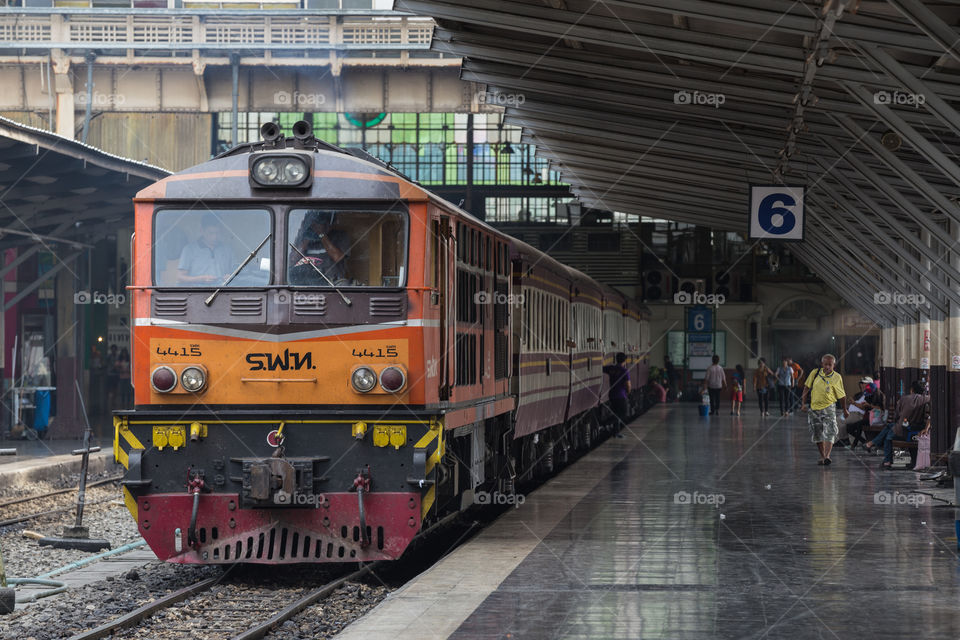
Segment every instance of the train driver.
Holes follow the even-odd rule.
[[[178,266],[178,282],[182,284],[196,284],[221,283],[229,276],[236,265],[231,247],[221,239],[223,228],[218,218],[213,213],[205,213],[201,219],[201,236],[195,241],[185,245],[181,253]]]
[[[334,221],[334,214],[328,211],[308,210],[305,214],[294,244],[296,250],[291,252],[289,264],[289,283],[296,285],[328,286],[331,284],[340,286],[348,283],[345,260],[349,256],[350,248],[348,235],[345,231],[332,228]],[[317,271],[325,276],[329,284]]]

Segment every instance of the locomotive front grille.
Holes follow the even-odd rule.
[[[300,316],[322,316],[326,314],[326,298],[322,296],[308,296],[304,298],[300,296],[294,296],[293,310],[295,315]]]
[[[228,542],[218,541],[218,529],[199,528],[198,533],[202,553],[206,554],[206,560],[216,562],[255,561],[283,561],[340,560],[349,561],[357,556],[357,547],[361,540],[360,526],[343,526],[327,535],[318,536],[316,532],[292,527],[273,527],[267,530],[233,539]],[[385,532],[382,526],[372,527],[367,525],[367,536],[376,550],[383,551],[385,542]]]
[[[154,312],[156,316],[164,316],[168,317],[175,316],[185,316],[187,311],[187,297],[154,296]]]
[[[403,315],[405,298],[401,297],[371,297],[369,303],[369,312],[371,316],[382,317],[386,316],[393,317],[398,317]]]
[[[230,314],[233,316],[259,316],[263,314],[264,300],[262,297],[241,297],[235,296],[230,299]]]

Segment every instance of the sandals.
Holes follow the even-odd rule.
[[[825,458],[823,462],[824,466],[828,466],[828,465],[832,464],[832,462],[830,458]]]
[[[890,462],[883,462],[881,465],[882,468],[887,469],[892,469],[892,463]]]

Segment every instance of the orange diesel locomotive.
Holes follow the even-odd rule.
[[[184,563],[293,563],[396,559],[425,524],[472,504],[513,492],[516,481],[549,472],[574,449],[587,447],[601,434],[607,385],[602,370],[618,350],[628,353],[636,399],[646,376],[645,321],[640,310],[623,296],[481,222],[360,151],[348,152],[314,139],[307,123],[297,123],[288,138],[273,123],[262,127],[263,141],[239,146],[210,161],[161,180],[136,195],[133,247],[132,332],[135,409],[115,413],[115,457],[126,469],[123,497],[143,536],[160,559]]]

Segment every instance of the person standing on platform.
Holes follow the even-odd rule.
[[[803,379],[804,369],[797,363],[793,361],[793,359],[788,357],[787,362],[793,373],[793,384],[791,398],[792,399],[788,414],[797,410],[801,404],[801,388],[803,384]]]
[[[119,408],[124,409],[132,408],[131,367],[129,352],[127,348],[122,348],[117,358],[116,367],[118,379],[118,398]]]
[[[107,410],[108,416],[114,409],[121,408],[116,406],[118,386],[118,372],[117,368],[118,354],[118,348],[116,344],[110,345],[105,361],[107,396]]]
[[[757,393],[760,412],[761,416],[769,416],[769,405],[770,385],[769,381],[773,373],[767,365],[764,358],[758,359],[758,365],[753,377],[753,384],[754,388]]]
[[[742,366],[738,364],[732,378],[732,404],[731,415],[739,416],[743,400],[743,393],[745,385],[745,372]]]
[[[702,387],[708,391],[710,399],[710,410],[709,415],[718,415],[719,413],[721,391],[727,386],[725,373],[723,369],[719,364],[720,359],[718,355],[713,355],[712,360],[712,364],[706,371]]]
[[[664,355],[664,369],[666,376],[666,380],[669,389],[668,394],[668,401],[676,401],[680,398],[679,381],[679,376],[674,365],[670,359],[669,355]]]
[[[631,382],[628,369],[623,365],[626,360],[626,353],[620,352],[615,355],[615,364],[604,367],[604,373],[610,376],[609,400],[611,409],[617,422],[615,426],[616,437],[622,438],[623,436],[620,432],[626,424],[628,409],[628,397],[631,390]]]
[[[807,399],[809,394],[810,400],[808,418],[808,423],[811,433],[811,440],[817,445],[820,456],[819,465],[831,465],[830,453],[838,433],[836,402],[845,398],[842,377],[834,369],[836,361],[835,355],[827,354],[821,357],[821,367],[811,372],[802,388],[801,411],[807,411]],[[846,407],[843,408],[844,418],[848,415]]]
[[[783,358],[781,366],[776,370],[775,375],[777,379],[777,388],[779,404],[781,416],[785,416],[790,414],[793,408],[793,395],[794,381],[793,377],[794,373],[793,369],[789,365],[789,358]]]

